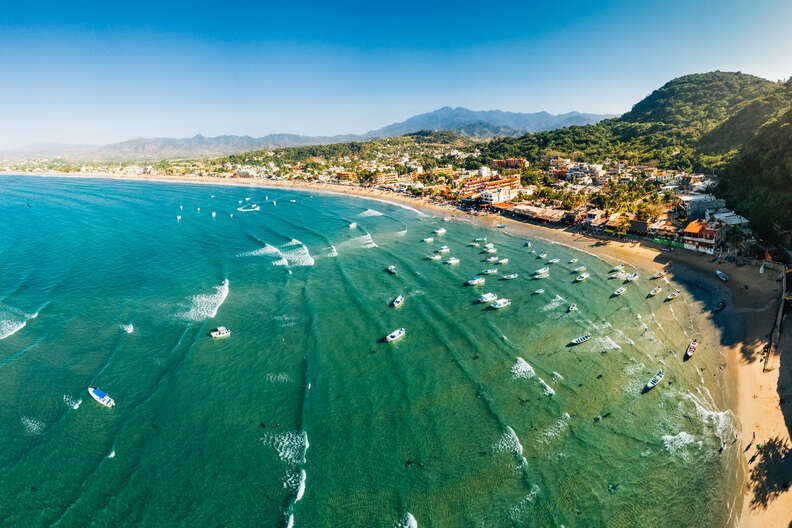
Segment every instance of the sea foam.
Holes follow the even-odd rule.
[[[15,308],[5,305],[0,305],[0,340],[7,338],[14,334],[26,326],[28,320],[33,319],[38,316],[38,311],[34,314],[27,314]]]
[[[418,524],[415,518],[411,513],[407,512],[402,518],[398,520],[394,526],[394,528],[417,528]]]
[[[526,362],[523,358],[517,357],[515,364],[512,366],[511,371],[513,378],[518,379],[528,379],[533,378],[536,374],[534,370],[530,364]]]
[[[288,265],[295,266],[313,266],[315,262],[308,249],[303,243],[293,238],[289,243],[281,247],[281,252]]]
[[[356,216],[363,217],[383,216],[383,213],[373,209],[367,209],[359,214]]]
[[[274,448],[278,454],[279,458],[285,462],[292,464],[301,464],[305,462],[306,453],[309,446],[307,434],[305,431],[291,431],[282,433],[269,433],[264,435],[260,439],[263,444]]]
[[[200,321],[215,317],[219,309],[226,299],[229,293],[229,282],[226,278],[220,286],[215,287],[216,292],[212,294],[205,294],[197,295],[192,298],[192,303],[190,308],[184,315],[185,320]]]

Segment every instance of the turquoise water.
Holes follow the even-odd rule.
[[[0,523],[4,526],[255,526],[259,527],[528,526],[725,526],[733,522],[739,443],[719,453],[720,442],[733,440],[736,422],[721,400],[723,377],[712,375],[723,360],[700,302],[686,293],[672,303],[662,302],[671,284],[656,299],[645,296],[654,284],[645,273],[618,299],[610,295],[623,281],[606,278],[614,263],[528,236],[559,264],[548,264],[522,245],[526,236],[441,217],[383,201],[274,189],[0,176],[0,432]],[[509,282],[490,275],[484,286],[466,287],[464,282],[488,266],[480,249],[466,244],[485,235],[510,262],[498,268],[521,276]],[[495,312],[473,302],[487,291],[512,299],[512,306]],[[462,261],[454,266],[424,259],[443,243]],[[112,410],[95,403],[85,389],[96,384],[116,399]],[[667,378],[652,392],[641,395],[642,386],[662,366]],[[694,360],[683,362],[681,356],[693,335],[703,339]],[[206,333],[219,324],[233,330],[229,339],[213,341]],[[408,331],[397,343],[381,343],[382,337],[400,326]],[[531,281],[532,270],[550,265],[551,278]],[[590,342],[570,349],[565,343],[590,330]],[[448,230],[430,245],[420,241],[441,226]],[[587,266],[591,279],[573,283],[579,265]],[[407,295],[401,309],[387,306],[398,293]],[[259,211],[239,212],[240,203],[261,205]],[[391,263],[400,269],[395,276],[383,271]],[[570,301],[580,308],[568,314]]]

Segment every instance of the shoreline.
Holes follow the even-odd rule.
[[[778,389],[780,369],[777,364],[785,346],[779,347],[778,355],[770,357],[768,372],[763,372],[762,350],[773,325],[780,286],[775,279],[780,273],[775,269],[767,269],[761,275],[755,262],[739,268],[734,263],[722,264],[711,262],[710,256],[681,249],[670,252],[662,251],[660,246],[644,240],[624,241],[579,232],[573,229],[542,226],[490,213],[472,215],[450,204],[438,204],[425,199],[360,187],[281,180],[269,180],[163,176],[151,177],[136,175],[106,174],[20,173],[9,172],[2,174],[13,175],[86,179],[109,179],[161,183],[174,183],[286,189],[347,195],[409,205],[414,208],[441,212],[454,218],[465,218],[491,228],[503,223],[511,234],[524,233],[528,236],[567,246],[595,256],[625,263],[650,273],[669,267],[669,276],[684,285],[703,289],[711,295],[710,309],[720,297],[728,299],[728,304],[721,314],[712,314],[709,321],[721,334],[721,350],[728,371],[726,391],[722,396],[729,408],[734,410],[741,429],[740,450],[744,475],[741,484],[743,500],[736,525],[749,528],[770,527],[788,528],[792,515],[792,491],[787,490],[772,498],[766,505],[754,506],[755,495],[751,478],[751,456],[761,461],[754,443],[763,443],[774,437],[789,443],[791,437],[782,412]],[[725,271],[731,279],[726,283],[719,282],[713,274],[716,267]],[[716,365],[706,365],[715,371]],[[756,432],[756,442],[751,440]]]

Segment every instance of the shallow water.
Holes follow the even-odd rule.
[[[668,304],[663,298],[675,286],[662,279],[663,294],[646,298],[654,284],[644,272],[622,297],[610,296],[623,281],[607,278],[613,263],[533,238],[534,255],[519,236],[467,222],[451,221],[382,201],[289,190],[0,176],[0,431],[0,525],[122,526],[201,525],[338,527],[343,526],[724,526],[730,523],[738,476],[738,443],[719,455],[720,441],[734,438],[736,422],[721,400],[726,376],[714,376],[722,359],[700,301],[687,294]],[[463,282],[491,265],[469,241],[485,235],[509,261],[499,272],[521,275],[510,282],[488,275],[485,286],[467,287]],[[495,312],[473,302],[485,291],[512,299],[512,306]],[[86,391],[88,385],[97,385],[117,400],[115,409],[100,407]],[[462,261],[453,267],[424,257],[444,244]],[[661,367],[667,378],[652,392],[641,395],[642,386]],[[232,337],[214,342],[206,334],[216,324],[231,328]],[[702,340],[693,361],[680,360],[693,336]],[[399,327],[408,329],[404,339],[387,345],[380,338]],[[574,267],[585,265],[592,278],[576,284]],[[589,331],[594,338],[572,349],[565,343]],[[552,271],[548,279],[531,280],[533,270],[548,265]],[[429,245],[420,241],[441,226],[449,231]],[[399,293],[407,296],[401,309],[387,306]],[[260,211],[239,212],[240,202],[260,205]],[[391,263],[400,269],[395,276],[383,271]]]

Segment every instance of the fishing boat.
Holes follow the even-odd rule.
[[[639,277],[638,273],[634,273],[630,275],[625,279],[627,282],[631,282],[637,280]]]
[[[499,257],[495,256],[490,256],[486,258],[483,260],[486,262],[497,262],[499,259]]]
[[[669,294],[666,298],[667,301],[670,301],[674,299],[679,296],[681,292],[679,291],[681,290],[677,289],[675,291]]]
[[[424,244],[425,243],[430,243],[434,242],[434,237],[427,237],[423,239]]]
[[[497,299],[497,295],[493,293],[488,292],[479,297],[478,301],[476,302],[481,303],[490,303],[496,300]]]
[[[214,338],[222,338],[229,337],[231,334],[230,330],[225,327],[221,326],[220,327],[214,328],[210,330],[209,335]]]
[[[438,254],[434,254],[426,257],[426,259],[436,261],[441,259],[442,257]]]
[[[591,334],[587,334],[580,336],[573,339],[570,342],[571,345],[576,345],[581,344],[591,339]]]
[[[578,258],[572,258],[574,259],[570,259],[569,263],[572,264],[576,263],[578,262]]]
[[[620,265],[616,265],[613,269],[613,271],[620,271],[624,268],[624,264],[618,264]]]
[[[492,248],[494,247],[494,243],[489,242],[484,245],[484,248],[488,248],[486,249]]]
[[[543,252],[539,254],[537,258],[541,259],[545,259],[547,256],[548,255],[544,252]]]
[[[385,339],[388,342],[392,342],[397,340],[404,336],[406,331],[405,328],[399,328],[386,336]]]
[[[662,288],[659,286],[656,287],[650,291],[649,296],[653,297],[660,293],[660,292]]]
[[[400,307],[403,303],[405,299],[405,295],[399,295],[391,302],[391,306],[395,308],[396,308]]]
[[[663,370],[659,370],[656,375],[649,380],[646,385],[645,390],[650,390],[656,386],[664,377],[664,372]]]
[[[572,303],[568,308],[568,312],[576,311],[577,310],[577,306],[576,303]]]
[[[500,258],[502,259],[498,260],[498,263],[502,265],[504,264],[508,264],[509,260],[508,258]]]
[[[533,273],[537,274],[541,274],[548,273],[549,271],[549,267],[545,266],[545,267],[538,269]]]
[[[495,310],[504,308],[510,305],[512,300],[504,298],[502,298],[497,300],[493,303],[490,306],[491,309]]]
[[[535,294],[544,294],[545,292],[545,290],[543,289],[538,289],[533,292]]]
[[[519,275],[516,273],[513,273],[505,275],[501,278],[504,280],[512,280],[518,278]]]
[[[396,266],[395,265],[391,265],[386,268],[386,269],[389,273],[394,274],[398,273],[396,272],[398,271]]]
[[[619,296],[625,293],[627,289],[626,286],[622,286],[613,292],[614,297],[615,296]]]
[[[586,267],[584,266],[578,266],[572,271],[578,272],[582,272],[586,271]]]
[[[484,284],[485,280],[485,278],[480,276],[476,276],[467,281],[467,284],[471,286],[477,285]]]
[[[715,275],[721,280],[725,282],[728,281],[728,275],[725,273],[718,269],[715,271]]]
[[[495,253],[497,252],[497,248],[491,247],[493,248],[488,248],[484,251],[487,253],[491,253],[489,254]]]
[[[459,258],[455,257],[451,257],[445,261],[445,264],[452,265],[458,264],[460,262]]]
[[[548,261],[549,264],[554,264],[559,262],[561,260],[557,258],[554,258]]]
[[[589,278],[590,274],[586,272],[584,272],[576,277],[575,281],[577,282],[581,282]]]
[[[441,227],[441,228],[434,230],[435,234],[439,235],[443,235],[447,232],[446,229]]]
[[[689,345],[686,351],[685,356],[688,359],[693,356],[696,351],[698,343],[696,338]]]
[[[534,275],[534,279],[540,279],[547,278],[551,275],[547,272],[543,272],[545,273],[539,273]]]
[[[436,250],[439,253],[448,253],[450,250],[451,249],[447,246],[442,246]]]
[[[663,271],[658,272],[653,275],[652,275],[651,279],[657,279],[661,278],[667,274],[667,271],[665,270],[661,270]]]
[[[495,268],[489,268],[482,270],[481,274],[495,274],[499,271]]]
[[[95,400],[99,403],[109,408],[113,407],[115,405],[115,401],[108,395],[103,391],[96,387],[88,387],[88,391],[91,396]]]
[[[531,245],[531,242],[529,241],[525,241],[524,243],[524,247],[529,247],[530,249]]]

